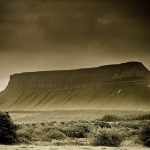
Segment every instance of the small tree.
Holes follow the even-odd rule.
[[[150,125],[148,126],[147,126],[141,131],[140,138],[144,145],[148,147],[150,147]]]
[[[15,142],[16,142],[17,135],[16,134],[17,127],[16,126],[11,119],[10,115],[7,113],[0,112],[0,144],[11,144]]]

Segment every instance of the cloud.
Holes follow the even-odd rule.
[[[129,42],[134,39],[134,40],[138,39],[137,36],[141,36],[142,31],[142,38],[147,40],[147,34],[145,31],[149,33],[149,29],[148,28],[150,23],[148,1],[146,0],[142,2],[138,0],[136,1],[129,1],[129,0],[120,2],[116,0],[113,1],[109,0],[107,2],[103,0],[97,1],[99,0],[76,0],[78,1],[60,0],[55,1],[53,0],[49,1],[45,0],[44,1],[40,0],[10,0],[4,1],[0,0],[0,29],[1,33],[0,40],[1,49],[11,50],[16,49],[22,50],[27,49],[36,49],[40,47],[42,48],[54,46],[59,43],[59,44],[64,45],[69,44],[73,46],[76,45],[80,45],[84,46],[86,44],[96,42],[108,43],[107,45],[115,38],[122,38],[122,41]]]

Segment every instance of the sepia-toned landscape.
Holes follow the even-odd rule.
[[[1,115],[1,121],[4,122],[3,119],[4,116],[10,115],[15,124],[13,129],[16,133],[14,134],[12,139],[8,136],[13,142],[20,145],[18,146],[1,146],[2,149],[59,149],[97,149],[96,146],[105,146],[98,149],[111,149],[115,150],[116,148],[120,149],[147,149],[143,146],[149,146],[150,119],[149,104],[150,89],[149,85],[150,77],[150,72],[141,62],[127,62],[127,63],[103,66],[96,68],[92,68],[67,71],[32,72],[12,75],[6,89],[0,93],[1,110],[5,111],[9,111],[9,114]],[[14,123],[10,120],[12,124]]]
[[[150,149],[150,41],[150,0],[44,0],[0,0],[0,150],[146,150]]]

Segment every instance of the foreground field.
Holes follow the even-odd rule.
[[[27,145],[29,146],[23,145],[19,145],[21,146],[0,146],[0,150],[148,150],[148,148],[140,147],[123,147],[119,148],[113,147],[100,147],[84,146],[41,146]]]
[[[39,112],[9,112],[13,120],[17,126],[17,139],[16,145],[7,146],[5,145],[0,145],[0,150],[54,150],[101,150],[145,150],[147,145],[149,145],[150,137],[150,116],[149,112],[133,111],[114,111],[86,110],[82,111],[78,110],[68,110],[64,111],[58,110],[59,111]],[[148,127],[146,131],[146,136],[143,131],[145,127]],[[147,140],[145,143],[145,135]]]

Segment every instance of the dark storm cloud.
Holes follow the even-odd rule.
[[[16,72],[41,70],[60,69],[72,68],[89,67],[112,63],[116,63],[124,61],[133,60],[143,61],[148,66],[150,63],[149,59],[150,53],[150,28],[149,30],[150,22],[150,4],[149,0],[0,0],[0,61],[1,59],[0,67],[4,68],[2,73],[0,74],[0,78],[2,78]]]
[[[75,1],[71,0],[49,0],[51,1],[45,0],[0,0],[0,29],[2,33],[0,37],[1,49],[13,50],[20,49],[18,50],[31,49],[36,49],[40,47],[46,49],[58,43],[63,45],[73,44],[77,44],[81,46],[84,44],[91,44],[95,43],[111,45],[112,47],[112,39],[116,39],[115,43],[122,38],[123,42],[137,42],[141,41],[143,47],[147,47],[147,40],[149,37],[149,32],[150,18],[149,20],[150,13],[149,2],[145,0],[146,1],[136,0],[130,1],[106,0],[108,1],[100,0],[79,0]],[[140,38],[136,37],[139,36]]]

